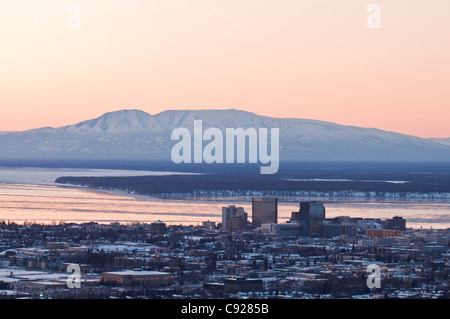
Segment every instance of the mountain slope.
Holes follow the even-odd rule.
[[[192,131],[194,119],[203,119],[203,130],[209,127],[216,127],[225,132],[225,128],[280,128],[280,161],[324,160],[377,161],[450,161],[450,145],[431,139],[427,139],[365,127],[345,126],[323,121],[287,118],[274,118],[257,115],[253,113],[230,109],[232,110],[172,110],[153,115],[137,110],[125,110],[107,113],[95,119],[88,120],[77,124],[55,128],[48,127],[20,132],[0,132],[0,159],[98,159],[159,160],[163,159],[170,160],[170,152],[175,142],[170,139],[172,130],[178,127],[186,127]]]
[[[429,138],[428,140],[440,143],[446,145],[450,146],[450,138]]]

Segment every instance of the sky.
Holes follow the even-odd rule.
[[[124,109],[138,109],[154,114],[171,109],[240,109],[266,116],[314,119],[355,126],[370,127],[423,137],[450,137],[450,0],[438,0],[179,0],[16,0],[0,2],[0,131],[17,131],[49,126],[55,127],[72,124],[99,116],[106,112]],[[379,12],[367,10],[370,4],[376,4]],[[379,27],[369,27],[368,21],[379,22]]]

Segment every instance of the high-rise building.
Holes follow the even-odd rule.
[[[228,231],[231,232],[236,232],[243,231],[247,228],[247,224],[248,220],[247,217],[247,213],[244,212],[244,214],[236,215],[232,216],[230,221]]]
[[[386,224],[385,228],[388,229],[404,231],[406,230],[406,220],[402,217],[396,216],[391,219],[386,219]]]
[[[150,233],[153,234],[163,234],[166,230],[166,224],[161,221],[157,221],[150,224]]]
[[[252,222],[253,228],[259,227],[265,223],[277,223],[278,209],[278,198],[262,197],[260,198],[252,198]]]
[[[323,224],[322,236],[324,237],[328,237],[329,238],[337,236],[341,236],[343,232],[343,228],[342,226],[338,224],[333,222],[328,221]]]
[[[291,222],[296,222],[300,223],[300,235],[304,236],[308,236],[317,237],[323,235],[323,225],[325,218],[325,208],[323,204],[315,201],[310,202],[300,202],[300,207],[299,212],[292,212]]]
[[[210,220],[206,221],[203,221],[202,223],[202,227],[209,230],[212,230],[216,228],[216,223],[213,221],[209,221]]]
[[[300,204],[300,212],[301,214],[303,209],[308,211],[309,215],[309,228],[310,236],[321,236],[323,228],[323,223],[325,219],[325,209],[323,203],[315,202],[304,202]]]
[[[245,230],[247,226],[247,213],[245,212],[243,207],[237,207],[233,205],[229,205],[228,207],[222,207],[222,229],[228,231],[232,232]]]

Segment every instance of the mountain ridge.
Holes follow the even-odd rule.
[[[69,125],[54,128],[46,127],[18,132],[0,132],[0,159],[44,158],[65,159],[159,159],[170,160],[170,151],[175,142],[170,139],[172,130],[178,127],[185,127],[192,130],[194,119],[203,120],[203,129],[214,127],[224,130],[225,128],[252,127],[280,128],[280,161],[287,160],[294,161],[326,159],[330,160],[365,161],[371,160],[380,161],[439,161],[450,162],[450,139],[427,139],[409,135],[372,128],[367,128],[309,119],[279,118],[263,116],[250,112],[234,109],[219,110],[215,109],[203,110],[167,110],[153,115],[137,109],[124,109],[118,111],[108,112],[96,118]]]

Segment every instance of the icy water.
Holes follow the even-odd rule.
[[[111,193],[71,187],[40,184],[32,184],[6,183],[2,182],[0,186],[0,220],[13,221],[18,223],[33,222],[49,224],[62,222],[74,222],[79,223],[95,221],[101,223],[119,222],[124,223],[140,222],[149,223],[160,220],[168,224],[197,225],[206,220],[220,222],[222,207],[230,204],[244,207],[251,219],[251,199],[182,200],[169,200],[143,196],[134,196],[123,193]],[[415,202],[347,202],[343,200],[325,202],[326,217],[344,216],[387,219],[396,216],[403,216],[407,221],[407,227],[418,228],[450,228],[450,203]],[[289,219],[292,211],[298,211],[298,202],[281,202],[279,204],[279,222],[284,222]]]

